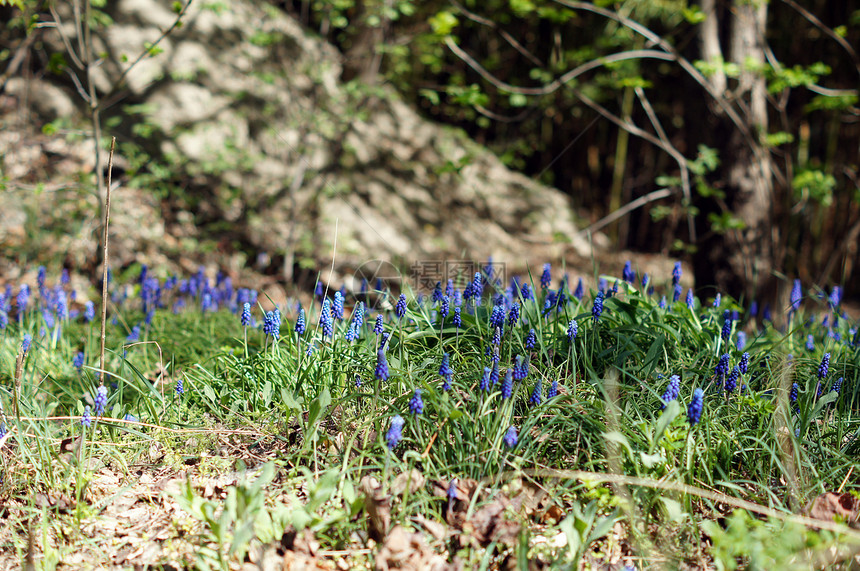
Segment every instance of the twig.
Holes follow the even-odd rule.
[[[177,14],[177,16],[172,25],[166,30],[147,48],[142,51],[137,57],[122,73],[114,85],[114,90],[120,87],[125,79],[133,68],[137,66],[142,60],[151,54],[153,49],[169,35],[179,26],[182,19],[194,0],[189,0]]]
[[[578,236],[585,236],[602,228],[620,218],[630,212],[648,203],[664,198],[670,197],[673,193],[670,189],[660,189],[643,196],[629,203],[613,212],[591,225],[587,228],[578,232]]]
[[[101,330],[100,333],[100,370],[105,371],[106,318],[108,297],[109,245],[109,230],[111,187],[112,167],[116,138],[112,136],[108,165],[108,173],[104,216],[103,229],[103,269]],[[99,377],[100,381],[100,386],[104,386],[104,380],[105,374],[102,372]]]
[[[673,491],[696,496],[715,502],[723,503],[765,516],[796,523],[812,528],[818,528],[846,535],[856,540],[860,540],[860,531],[855,530],[846,525],[826,520],[821,520],[785,512],[728,495],[720,492],[707,490],[699,487],[678,482],[665,481],[624,475],[592,472],[581,470],[567,470],[543,468],[522,470],[522,473],[535,477],[543,477],[614,483],[624,483],[630,486],[638,486],[661,490]],[[517,473],[509,473],[502,476],[513,477]]]

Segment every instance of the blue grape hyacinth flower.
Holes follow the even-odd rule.
[[[537,382],[534,387],[529,400],[530,404],[535,405],[540,405],[542,402],[542,379],[538,378]]]
[[[726,378],[725,385],[725,391],[730,394],[733,393],[737,386],[737,382],[740,375],[740,370],[738,366],[735,366]]]
[[[401,293],[399,296],[395,306],[395,313],[398,318],[402,318],[405,315],[407,307],[407,302],[405,294]]]
[[[504,399],[508,399],[512,397],[513,391],[513,371],[509,368],[506,372],[504,380],[501,387],[501,397]]]
[[[682,266],[680,261],[676,261],[673,268],[672,277],[672,282],[673,286],[678,285],[680,282],[682,274]]]
[[[398,445],[401,440],[403,435],[402,432],[405,422],[403,418],[399,415],[395,415],[391,420],[390,426],[386,434],[386,442],[389,449],[393,450]]]
[[[662,403],[661,410],[666,408],[667,404],[672,401],[677,399],[680,393],[680,377],[677,375],[672,375],[669,380],[669,383],[661,398]]]
[[[571,319],[568,326],[567,331],[567,336],[568,342],[572,344],[577,335],[578,331],[578,324],[575,319]]]
[[[503,438],[504,443],[507,448],[512,449],[517,445],[518,441],[518,436],[516,428],[514,426],[510,426],[506,432]]]
[[[531,328],[529,332],[526,339],[525,345],[526,349],[531,350],[535,349],[537,338],[535,329]]]
[[[700,388],[696,388],[694,392],[690,403],[688,407],[687,415],[688,421],[691,426],[694,426],[700,422],[703,410],[703,390]]]
[[[803,294],[802,289],[801,280],[795,279],[792,286],[790,301],[791,299],[791,311],[795,312],[799,310],[802,299]]]
[[[108,399],[107,392],[107,386],[101,385],[97,388],[96,395],[94,398],[94,411],[96,416],[101,416],[105,411]]]
[[[375,369],[375,378],[383,382],[389,380],[389,369],[387,359],[383,348],[381,346],[377,353],[377,361]]]
[[[604,293],[601,291],[599,291],[596,296],[593,303],[592,312],[593,321],[596,323],[598,322],[603,311],[604,299]]]
[[[300,336],[304,334],[306,330],[306,320],[305,313],[304,309],[300,309],[299,312],[294,329],[295,333]]]
[[[487,392],[490,390],[491,386],[490,378],[491,370],[489,367],[485,367],[484,372],[479,385],[479,390],[483,392]]]
[[[622,274],[622,279],[626,282],[631,284],[635,283],[636,279],[636,274],[632,268],[632,264],[629,260],[625,262]]]
[[[818,379],[822,380],[828,375],[831,356],[829,352],[824,354],[818,369]]]
[[[450,357],[448,353],[444,353],[442,359],[439,371],[439,375],[444,379],[443,390],[450,390],[453,376],[453,371],[450,365]]]
[[[424,409],[424,403],[421,394],[421,388],[416,388],[412,397],[409,402],[409,408],[410,412],[414,415],[423,413]]]
[[[91,409],[89,405],[85,405],[83,416],[81,418],[80,422],[82,426],[88,428],[91,426],[92,422]]]
[[[85,360],[85,356],[84,352],[77,352],[73,360],[73,366],[79,371],[81,370],[84,364]]]
[[[543,266],[543,270],[540,279],[540,284],[542,289],[548,289],[551,283],[551,264],[546,262]]]
[[[741,357],[739,364],[739,369],[742,374],[747,374],[749,366],[750,359],[750,355],[748,352],[744,352]]]

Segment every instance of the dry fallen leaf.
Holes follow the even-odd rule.
[[[829,521],[833,521],[837,518],[842,521],[853,527],[860,527],[860,499],[849,493],[838,494],[831,492],[827,492],[816,497],[807,509],[809,516],[816,519]]]
[[[408,481],[410,495],[414,494],[424,486],[425,479],[419,470],[413,468],[408,472],[403,472],[396,477],[390,488],[391,493],[395,495],[401,495],[406,489]]]
[[[370,535],[374,540],[379,541],[386,537],[390,523],[390,498],[382,492],[380,483],[373,476],[366,476],[361,479],[359,486],[362,491],[365,495],[364,507],[368,515],[369,523],[369,527],[368,531]]]
[[[387,571],[395,569],[406,571],[463,571],[463,562],[456,558],[450,564],[443,555],[437,553],[429,546],[421,533],[411,532],[397,524],[386,538],[376,557],[376,571]]]

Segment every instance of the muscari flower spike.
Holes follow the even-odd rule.
[[[558,383],[557,379],[554,379],[548,391],[547,395],[547,399],[550,400],[557,396],[558,394]]]
[[[81,370],[84,364],[85,360],[85,356],[84,352],[77,352],[73,360],[73,366],[79,371]]]
[[[26,354],[31,346],[32,338],[31,334],[24,334],[23,339],[21,345],[21,350],[22,354]]]
[[[503,327],[505,318],[504,309],[502,305],[498,304],[494,306],[490,316],[490,325],[492,329]]]
[[[381,346],[377,353],[377,361],[375,369],[375,378],[383,382],[388,380],[389,376],[389,369],[387,359],[383,348]]]
[[[535,405],[539,405],[543,400],[543,384],[540,378],[533,388],[532,393],[529,397],[529,403]]]
[[[719,308],[721,304],[721,294],[717,293],[714,299],[713,303],[713,307],[715,308]]]
[[[631,284],[635,283],[636,279],[636,275],[632,268],[632,264],[629,260],[625,262],[622,274],[622,279],[626,282]]]
[[[839,395],[841,388],[844,379],[843,377],[839,377],[833,384],[830,391],[838,393]]]
[[[499,381],[500,375],[499,368],[499,364],[498,360],[493,359],[493,366],[490,373],[490,382],[494,387]]]
[[[461,307],[457,306],[454,310],[454,315],[452,320],[455,327],[459,329],[462,325]]]
[[[688,421],[691,426],[695,426],[700,421],[703,410],[703,390],[700,388],[696,388],[694,392],[690,403],[688,407],[687,415]]]
[[[668,403],[678,398],[680,391],[680,377],[677,375],[672,375],[669,380],[667,387],[661,397],[662,404],[661,409],[665,409]]]
[[[395,313],[398,318],[402,318],[406,314],[407,303],[405,294],[401,293],[399,296],[395,306]]]
[[[431,298],[432,302],[437,303],[441,301],[443,296],[442,286],[440,281],[437,281],[434,288]]]
[[[334,296],[334,300],[332,306],[332,316],[338,320],[342,320],[344,315],[344,296],[340,291],[336,291]]]
[[[673,286],[678,285],[680,282],[682,274],[682,267],[680,261],[676,261],[673,268],[672,276],[672,280]]]
[[[482,296],[483,292],[483,279],[480,272],[476,272],[472,284],[472,290],[473,296],[476,300],[480,300]]]
[[[247,327],[251,325],[251,308],[250,303],[243,303],[243,308],[240,320],[241,326]]]
[[[688,308],[693,309],[694,309],[694,295],[692,289],[693,288],[688,288],[685,301]]]
[[[402,438],[402,432],[405,422],[403,418],[399,415],[395,415],[391,420],[390,426],[386,434],[386,440],[388,448],[392,450],[397,446]]]
[[[529,332],[526,339],[525,346],[527,350],[533,350],[535,347],[537,339],[535,329],[531,328]]]
[[[444,379],[443,390],[450,390],[453,375],[453,371],[450,365],[450,357],[448,353],[444,353],[442,359],[439,371],[439,375]]]
[[[108,399],[107,392],[107,386],[101,385],[97,388],[96,395],[94,398],[94,411],[96,416],[101,416],[105,411]]]
[[[726,377],[725,386],[725,391],[728,393],[733,393],[737,386],[737,382],[740,374],[740,370],[738,366],[734,366],[730,374]]]
[[[379,335],[383,332],[383,318],[382,314],[378,314],[375,320],[375,324],[373,330],[374,334]]]
[[[665,294],[661,299],[658,305],[659,305],[660,309],[661,309],[665,310],[667,307],[667,300]]]
[[[175,391],[178,396],[180,396],[184,394],[184,381],[182,377],[181,377],[177,379],[175,387]]]
[[[512,397],[513,391],[513,371],[509,368],[506,372],[504,380],[501,387],[501,395],[503,399],[507,399]]]
[[[485,366],[484,372],[479,385],[479,390],[483,392],[489,391],[491,386],[490,379],[491,369]]]
[[[441,300],[441,303],[439,313],[443,320],[446,319],[450,312],[450,298],[448,295],[444,295]]]
[[[573,343],[573,342],[577,335],[578,331],[578,324],[575,319],[571,319],[568,326],[567,331],[567,338],[569,343]]]
[[[742,374],[747,374],[749,366],[750,359],[750,355],[748,352],[744,352],[741,357],[739,364],[739,369]]]
[[[683,291],[683,289],[680,283],[678,283],[674,285],[673,292],[673,303],[677,302],[680,298]]]
[[[818,369],[818,379],[823,380],[827,375],[829,371],[829,367],[831,355],[829,352],[824,354]]]
[[[579,277],[577,286],[572,296],[580,302],[584,295],[584,290],[583,281]]]
[[[799,310],[802,299],[802,289],[801,280],[795,278],[791,292],[791,311],[795,312]]]
[[[424,407],[424,403],[421,394],[421,388],[416,388],[412,397],[409,402],[409,408],[410,412],[414,415],[423,413]]]
[[[81,418],[80,422],[82,426],[88,428],[91,426],[92,422],[91,409],[89,405],[84,406],[84,412]]]
[[[725,310],[723,317],[723,323],[721,333],[721,338],[727,343],[731,335],[732,327],[733,323],[732,319],[732,315],[729,310]]]
[[[303,335],[306,330],[306,318],[304,309],[300,309],[294,328],[295,333],[300,336]]]
[[[516,428],[514,426],[510,426],[506,432],[503,438],[504,443],[507,448],[512,449],[517,445],[518,440],[518,436]]]
[[[747,341],[747,336],[745,332],[739,331],[738,333],[737,331],[736,347],[738,351],[743,351],[746,345]]]
[[[498,327],[496,327],[493,333],[491,344],[494,346],[499,346],[501,343],[501,329]],[[488,349],[489,351],[489,346]]]
[[[540,279],[540,284],[542,289],[548,289],[551,283],[551,264],[546,262],[543,266],[543,270]]]
[[[519,319],[520,315],[520,306],[519,302],[514,302],[511,306],[509,311],[507,320],[510,327],[514,327],[517,323]]]
[[[603,311],[604,299],[604,293],[601,291],[599,291],[596,296],[593,303],[592,312],[592,316],[595,323],[597,323]]]
[[[727,375],[729,371],[729,354],[726,353],[721,356],[715,368],[714,374],[717,379],[721,379]]]

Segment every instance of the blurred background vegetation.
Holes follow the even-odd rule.
[[[855,270],[856,240],[860,230],[858,172],[860,141],[857,86],[860,79],[860,6],[857,2],[725,0],[641,0],[582,2],[519,0],[406,1],[305,0],[285,4],[297,17],[338,46],[345,55],[349,73],[369,81],[390,82],[434,120],[455,124],[495,151],[507,164],[565,192],[594,220],[660,188],[673,189],[672,198],[652,202],[607,227],[619,248],[691,255],[699,282],[721,284],[740,294],[768,287],[771,270],[800,276],[816,283],[847,282]],[[689,197],[681,190],[681,169],[674,151],[687,163],[690,179]],[[738,251],[757,260],[757,269],[729,259]],[[752,213],[744,210],[757,193],[764,194]],[[756,164],[764,171],[753,179]]]
[[[698,283],[715,284],[738,296],[775,295],[783,275],[798,276],[809,284],[843,283],[855,295],[856,244],[860,231],[860,112],[857,87],[860,82],[860,7],[856,1],[798,0],[639,0],[582,2],[571,0],[302,0],[270,2],[336,46],[343,56],[344,80],[364,86],[390,85],[429,119],[463,128],[472,138],[493,150],[508,165],[568,194],[585,220],[595,222],[620,209],[624,215],[602,226],[617,248],[684,256],[693,264]],[[0,15],[7,23],[2,43],[10,47],[47,18],[49,5],[39,0],[0,0]],[[86,9],[95,26],[110,26],[113,3],[95,0],[74,2],[77,11]],[[45,69],[65,65],[56,53],[29,60],[30,67]],[[15,51],[3,47],[0,58],[7,68]],[[188,3],[174,2],[174,12],[181,13]],[[256,42],[264,46],[277,38],[258,37]],[[228,3],[203,2],[216,11]]]

